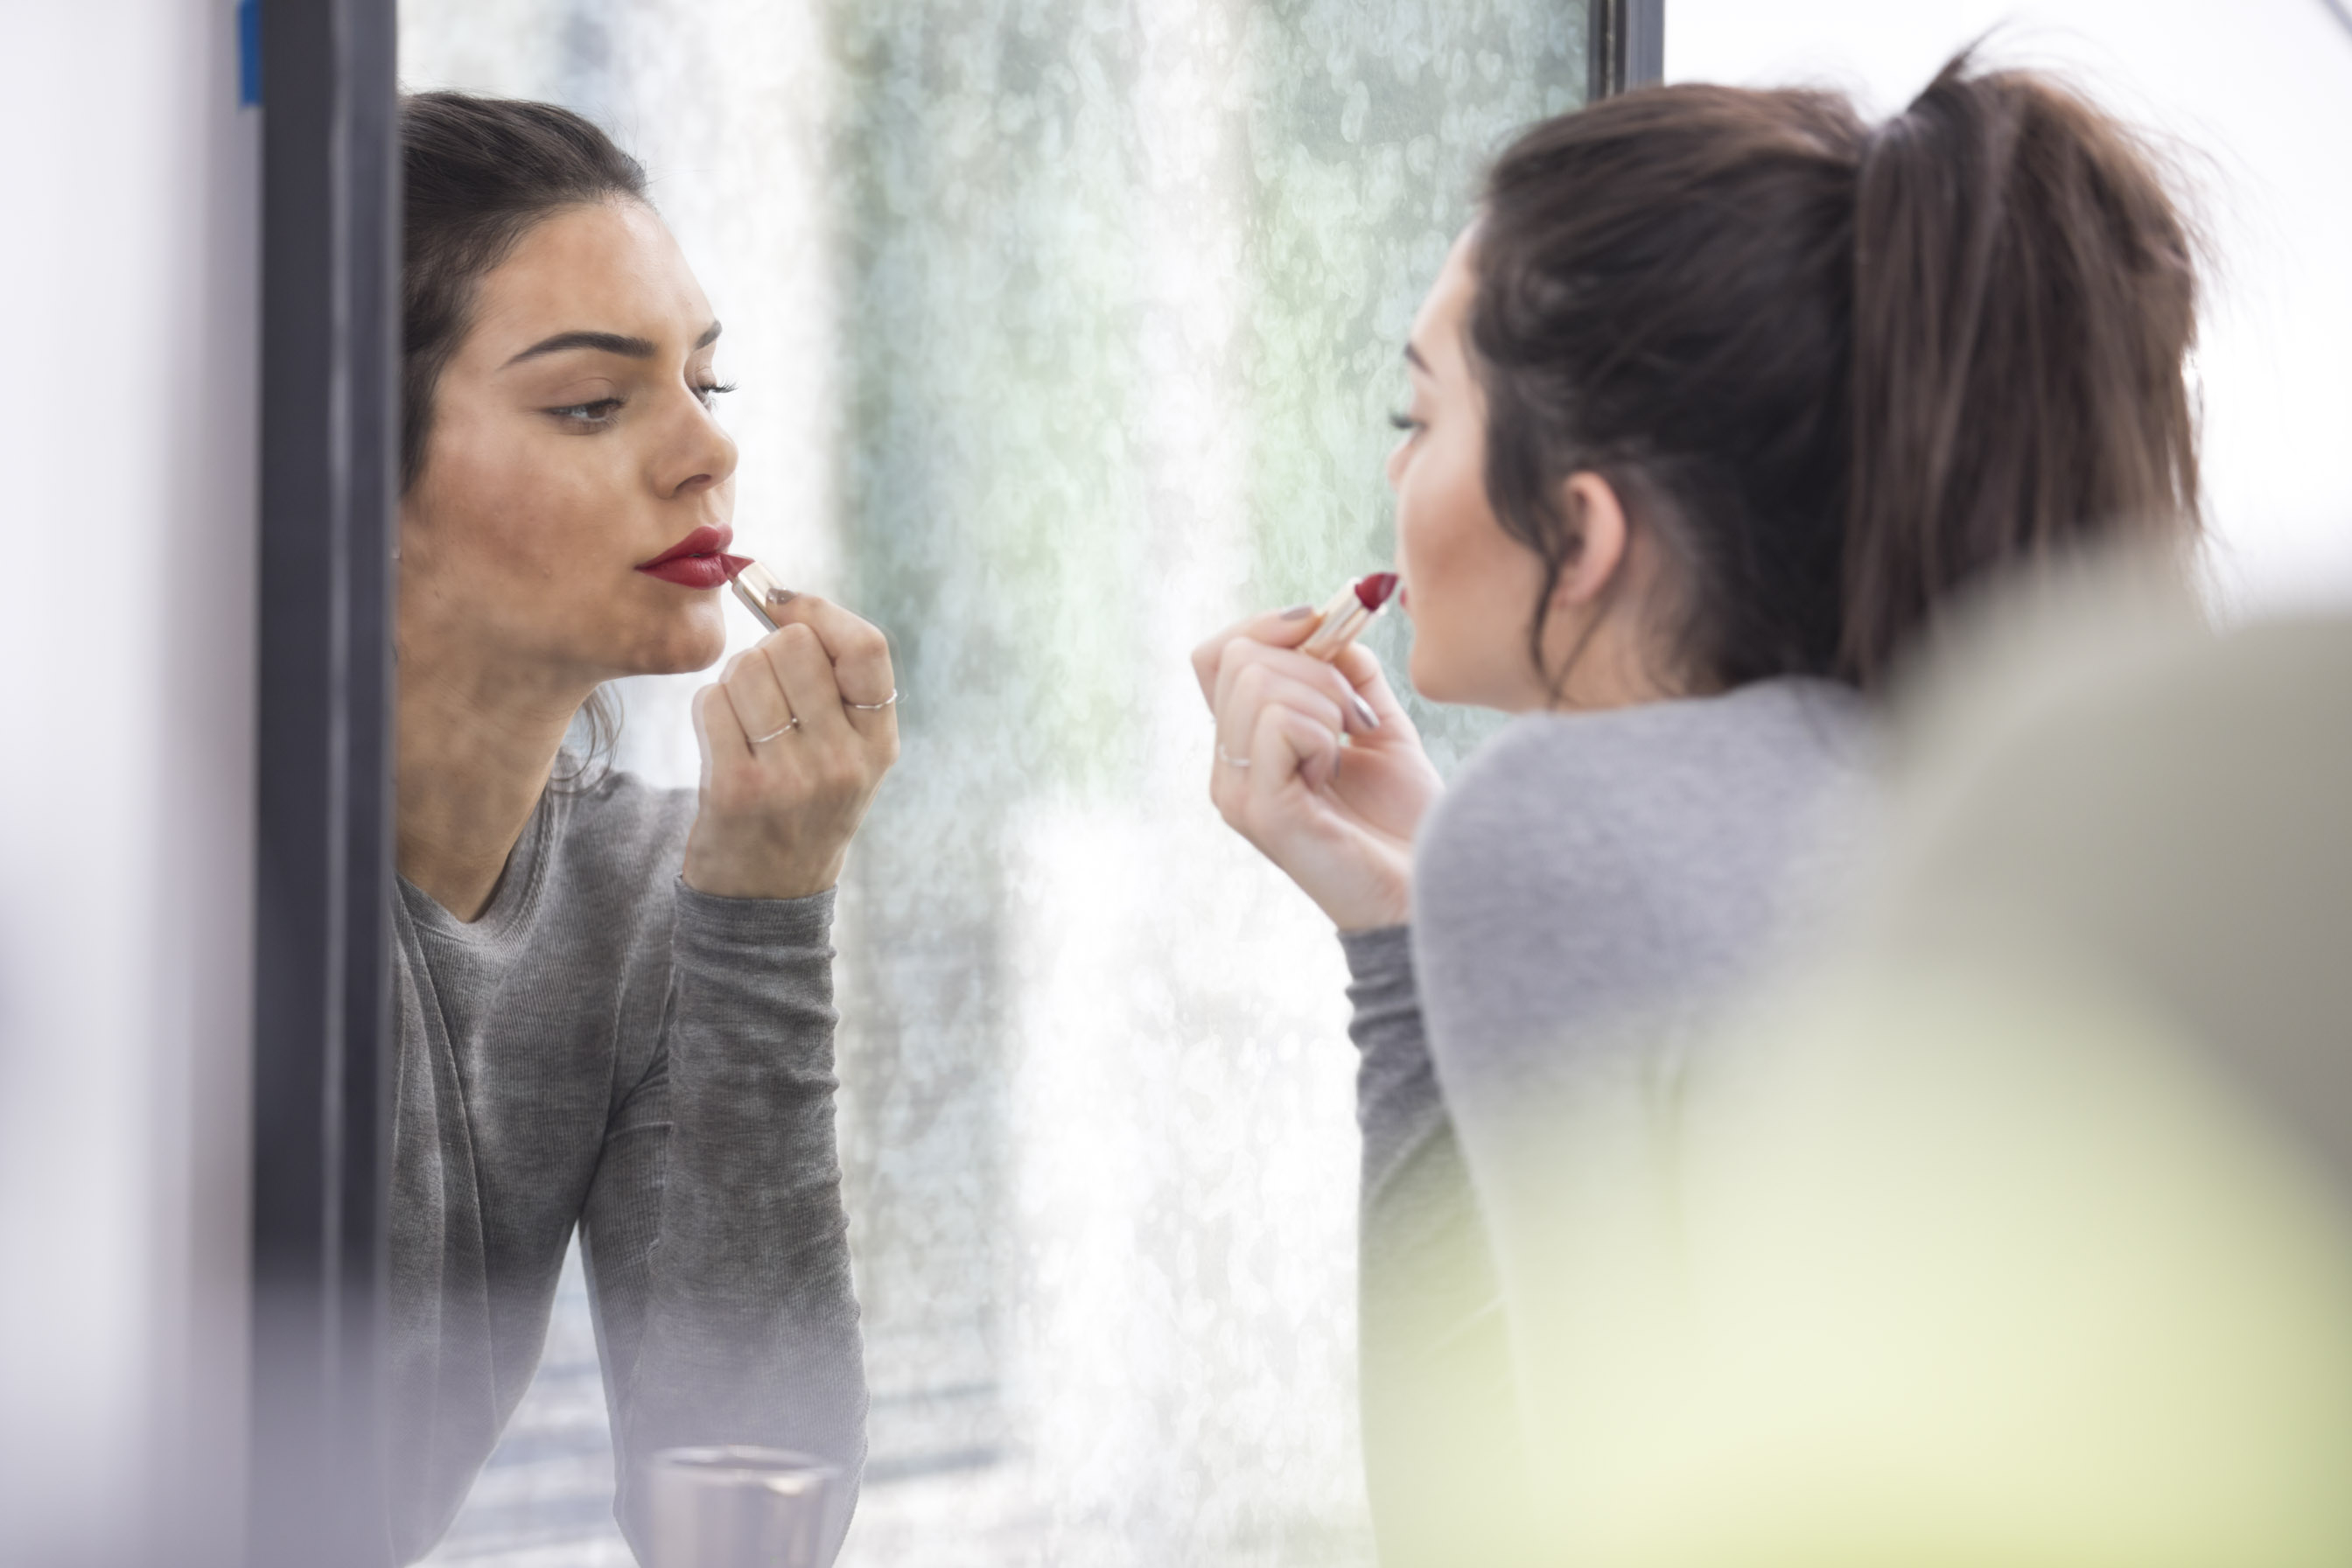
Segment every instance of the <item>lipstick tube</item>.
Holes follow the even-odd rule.
[[[736,596],[770,634],[779,630],[779,625],[771,611],[797,597],[796,592],[786,587],[774,574],[755,559],[747,561],[730,581]]]
[[[1298,652],[1328,663],[1360,636],[1393,595],[1398,583],[1397,574],[1384,572],[1370,574],[1342,588],[1320,609],[1318,627],[1299,647]]]

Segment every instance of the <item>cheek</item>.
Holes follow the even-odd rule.
[[[1408,658],[1408,676],[1414,689],[1433,700],[1453,700],[1457,695],[1451,668],[1458,659],[1463,629],[1464,589],[1461,568],[1461,524],[1454,479],[1443,453],[1428,447],[1415,454],[1398,488],[1397,521],[1399,563],[1408,594],[1407,605],[1413,630]]]
[[[1524,659],[1522,627],[1536,587],[1528,571],[1533,557],[1503,531],[1486,499],[1481,453],[1433,447],[1422,455],[1399,491],[1398,532],[1414,630],[1410,668],[1416,689],[1436,700],[1489,701],[1499,679]]]
[[[491,441],[458,437],[436,450],[424,479],[425,503],[418,529],[425,552],[446,574],[477,584],[552,583],[579,554],[576,520],[584,509],[574,466],[542,461],[531,444],[519,443],[502,449]]]
[[[612,625],[614,595],[627,593],[626,558],[614,559],[622,541],[603,539],[611,505],[611,485],[600,482],[591,455],[563,450],[591,444],[558,436],[534,440],[517,433],[484,431],[436,450],[420,484],[419,503],[404,527],[402,591],[452,635],[521,655],[584,660],[624,628]]]
[[[723,651],[726,631],[720,594],[688,594],[634,571],[635,563],[686,530],[686,521],[646,517],[637,486],[635,453],[616,439],[578,437],[484,421],[485,427],[435,449],[415,501],[403,509],[402,614],[418,634],[456,640],[490,656],[592,668],[608,674],[662,673],[704,668]]]
[[[1454,620],[1478,598],[1479,563],[1487,543],[1483,535],[1496,530],[1484,504],[1483,487],[1475,464],[1442,446],[1433,445],[1418,456],[1399,491],[1398,521],[1400,553],[1418,626],[1426,618],[1440,625]]]

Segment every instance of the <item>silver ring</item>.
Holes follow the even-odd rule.
[[[1221,762],[1236,769],[1246,770],[1252,765],[1248,759],[1236,757],[1227,754],[1220,744],[1216,748],[1216,755]]]
[[[755,746],[776,739],[801,727],[802,721],[796,714],[782,727],[766,735],[750,738],[750,742]]]
[[[845,701],[845,705],[848,708],[859,710],[874,711],[885,710],[893,706],[898,701],[899,694],[895,686],[889,697],[881,702],[870,704]]]

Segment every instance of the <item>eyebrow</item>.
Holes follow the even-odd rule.
[[[1408,363],[1426,374],[1434,374],[1430,366],[1418,349],[1409,341],[1403,350],[1403,356]]]
[[[658,352],[656,344],[646,339],[597,331],[581,330],[562,332],[545,339],[519,353],[502,365],[501,370],[528,360],[550,354],[583,349],[635,359],[650,359]],[[714,320],[695,342],[690,352],[707,347],[717,340],[722,330],[721,324]]]

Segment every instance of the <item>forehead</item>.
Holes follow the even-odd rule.
[[[615,201],[565,208],[533,225],[506,258],[481,279],[467,353],[492,355],[492,363],[559,331],[598,331],[648,339],[663,345],[691,343],[712,320],[709,305],[672,236],[653,210],[635,201]]]

